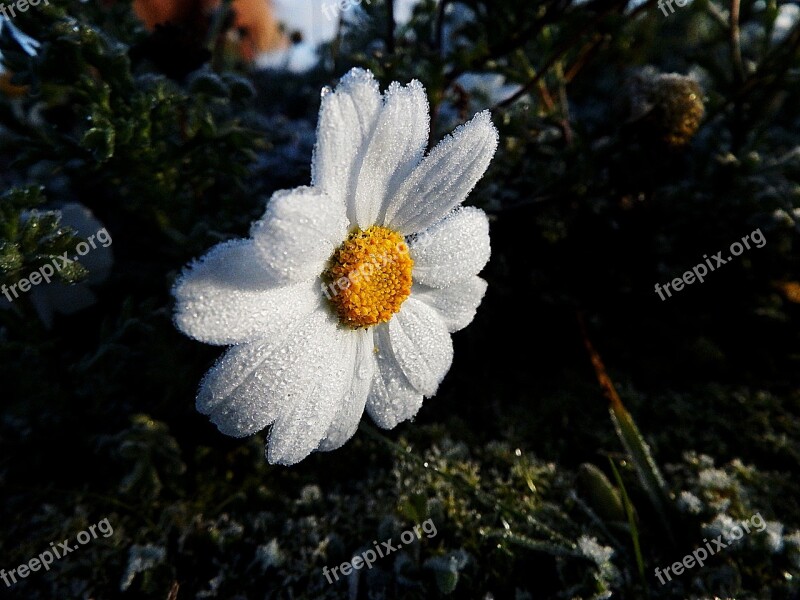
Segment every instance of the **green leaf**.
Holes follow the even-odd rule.
[[[599,516],[607,522],[624,521],[626,517],[620,491],[614,487],[603,472],[595,466],[589,463],[585,463],[580,466],[578,476],[581,483],[585,489],[590,505]]]
[[[194,76],[190,82],[189,87],[190,91],[195,94],[204,94],[212,97],[227,98],[230,90],[223,79],[219,76],[213,73],[206,72]]]
[[[667,515],[667,506],[671,503],[665,481],[659,470],[648,445],[641,434],[632,417],[621,402],[611,403],[610,415],[618,436],[629,455],[642,485],[660,516],[666,529],[670,531]]]
[[[468,560],[468,556],[466,552],[462,550],[457,550],[447,555],[430,558],[424,563],[424,567],[433,571],[438,589],[443,594],[447,595],[453,593],[457,586],[459,579],[459,573],[466,565]]]
[[[115,144],[115,132],[112,126],[109,124],[104,127],[100,126],[91,128],[85,133],[81,141],[81,146],[90,152],[98,162],[104,162],[111,158],[114,154]]]
[[[641,580],[646,589],[647,584],[644,572],[644,561],[641,550],[638,529],[635,518],[633,506],[629,498],[622,479],[615,464],[611,458],[608,458],[617,483],[622,493],[622,499],[627,517],[639,574]]]
[[[20,269],[24,263],[24,258],[17,245],[11,242],[3,241],[0,244],[0,270],[7,274]]]

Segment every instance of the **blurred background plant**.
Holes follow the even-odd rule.
[[[46,320],[30,295],[0,309],[0,482],[3,492],[0,550],[6,570],[107,516],[115,535],[82,547],[47,573],[34,573],[4,593],[23,598],[430,598],[448,595],[472,598],[797,598],[800,563],[799,237],[800,233],[800,9],[782,1],[698,0],[666,18],[653,1],[374,0],[341,12],[328,24],[318,2],[193,2],[52,0],[3,23],[0,40],[0,283],[15,283],[86,237],[63,211],[76,205],[109,230],[115,256],[89,307]],[[186,340],[172,328],[169,289],[182,266],[220,240],[244,235],[274,190],[307,184],[320,91],[353,66],[370,67],[383,84],[417,78],[426,86],[432,111],[433,143],[480,109],[491,107],[502,145],[486,177],[469,199],[492,216],[493,257],[484,274],[491,286],[473,326],[455,336],[456,362],[436,398],[426,402],[415,422],[381,435],[366,425],[337,455],[315,455],[292,469],[270,468],[263,458],[263,438],[225,439],[194,408],[195,385],[220,351]],[[724,523],[747,519],[759,511],[770,527],[663,587],[651,573],[674,563]],[[664,303],[652,289],[759,227],[768,242]],[[334,585],[327,585],[321,567],[333,566],[431,517],[439,532]],[[62,282],[78,285],[94,268],[84,260]],[[69,302],[53,291],[53,307]]]

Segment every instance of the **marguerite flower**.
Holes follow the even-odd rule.
[[[354,433],[365,409],[378,426],[389,429],[416,415],[425,397],[433,396],[450,367],[453,351],[450,334],[470,324],[487,286],[477,275],[490,256],[487,216],[479,209],[459,207],[486,170],[497,147],[498,135],[487,111],[479,114],[425,155],[429,132],[429,109],[424,88],[417,80],[404,87],[394,82],[383,96],[371,72],[354,68],[333,91],[324,90],[318,125],[311,186],[275,193],[263,218],[252,226],[250,239],[222,243],[187,269],[175,286],[177,327],[191,337],[210,344],[233,345],[202,380],[196,405],[225,434],[242,438],[272,425],[266,454],[269,462],[291,465],[315,450],[329,451],[342,446]]]

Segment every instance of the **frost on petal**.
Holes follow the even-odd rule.
[[[192,338],[211,344],[226,345],[242,343],[268,336],[284,328],[299,317],[311,312],[321,302],[316,282],[307,282],[291,286],[276,287],[273,279],[261,265],[253,240],[237,240],[217,245],[203,258],[189,266],[178,280],[172,291],[176,301],[174,321],[177,328]]]
[[[351,385],[355,366],[358,337],[354,331],[339,327],[335,318],[326,311],[319,311],[304,326],[304,332],[292,336],[289,343],[281,351],[262,376],[269,382],[271,393],[278,399],[278,415],[269,436],[267,455],[269,462],[274,464],[291,465],[297,463],[320,446],[340,408]]]
[[[367,399],[377,367],[374,352],[374,345],[373,334],[371,330],[355,331],[357,337],[356,358],[350,387],[326,435],[319,448],[323,452],[337,449],[347,442],[354,434],[362,417]]]
[[[277,418],[278,407],[277,399],[269,390],[269,380],[264,380],[265,370],[261,368],[286,346],[290,337],[302,331],[299,323],[263,340],[231,347],[206,374],[201,383],[196,405],[199,412],[210,416],[222,433],[235,437],[244,437],[255,433],[265,428]]]
[[[484,296],[487,288],[487,283],[479,277],[473,276],[461,282],[442,289],[431,288],[423,285],[415,285],[412,291],[412,296],[435,310],[451,333],[461,330],[471,323]]]
[[[433,396],[450,367],[453,356],[452,340],[444,323],[434,310],[425,304],[410,297],[403,305],[401,309],[388,324],[388,334],[392,354],[411,385],[419,392],[426,396]]]
[[[305,414],[305,419],[294,423],[297,438],[316,437],[309,452],[316,447],[333,419],[340,400],[344,396],[347,365],[346,340],[327,310],[320,309],[275,338],[232,348],[207,375],[202,384],[197,403],[198,411],[209,415],[221,432],[236,437],[250,435],[277,421],[291,422],[293,412],[313,402],[316,409]],[[331,377],[324,380],[329,371],[339,368]],[[338,391],[331,388],[334,383],[341,387]]]
[[[252,239],[222,244],[187,269],[174,288],[177,327],[196,339],[217,344],[235,344],[204,377],[196,405],[225,434],[244,437],[272,425],[266,451],[269,462],[293,465],[315,450],[334,450],[354,435],[365,408],[380,427],[391,427],[416,415],[425,397],[434,394],[450,367],[453,351],[450,333],[470,323],[487,285],[476,276],[489,257],[488,222],[484,213],[475,209],[451,210],[463,201],[487,167],[497,145],[497,133],[486,112],[458,130],[423,158],[429,132],[429,108],[424,88],[416,80],[404,87],[394,82],[383,97],[371,72],[355,68],[341,80],[335,91],[323,94],[312,168],[312,187],[275,193],[263,218],[251,227]],[[417,234],[410,243],[417,286],[389,322],[367,331],[343,327],[321,297],[320,276],[354,224],[364,229],[383,221],[400,234]]]
[[[489,260],[491,250],[490,244],[488,219],[482,210],[472,207],[464,207],[456,210],[426,231],[412,239],[409,243],[411,256],[414,261],[413,277],[415,282],[434,287],[446,287],[464,281],[477,274]]]
[[[378,117],[374,131],[360,158],[360,164],[356,164],[353,175],[357,180],[352,193],[348,195],[348,211],[360,228],[364,229],[376,223],[383,212],[387,203],[422,159],[429,135],[429,107],[425,90],[419,82],[414,80],[405,87],[393,82],[384,96],[384,103]]]
[[[312,185],[339,201],[342,205],[346,203],[354,167],[358,155],[372,134],[381,104],[381,97],[378,84],[370,71],[356,68],[348,72],[340,81],[335,90],[323,96],[319,116],[317,131],[317,138],[312,163]]]
[[[346,236],[348,224],[345,215],[344,207],[334,199],[312,188],[299,188],[275,193],[262,219],[252,225],[251,234],[265,270],[278,283],[299,282],[318,277],[324,270],[329,257]]]
[[[436,146],[414,170],[388,204],[385,219],[386,225],[404,234],[412,234],[423,230],[445,217],[453,208],[462,203],[486,171],[498,145],[498,133],[491,121],[489,112],[485,111],[475,116],[471,121],[460,127]]]
[[[388,330],[388,325],[381,325],[375,329],[375,343],[378,350],[377,361],[377,369],[367,401],[366,409],[372,420],[380,427],[386,429],[391,429],[401,422],[413,418],[422,406],[423,400],[423,395],[415,390],[403,373],[392,353]]]

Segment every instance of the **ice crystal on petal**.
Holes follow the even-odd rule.
[[[292,465],[316,450],[329,451],[342,446],[355,432],[365,409],[379,427],[390,428],[415,416],[425,397],[433,395],[449,369],[454,354],[450,333],[469,325],[486,290],[486,283],[476,276],[490,258],[488,219],[480,209],[459,207],[484,173],[497,147],[498,135],[486,111],[458,129],[426,155],[430,119],[427,97],[421,82],[393,83],[383,95],[371,72],[353,68],[334,89],[323,89],[312,167],[312,186],[275,193],[263,217],[251,228],[251,239],[225,242],[185,270],[174,288],[176,326],[189,336],[210,344],[233,345],[202,380],[196,406],[226,435],[247,436],[271,426],[266,457],[273,463]],[[414,234],[407,246],[404,238]]]

